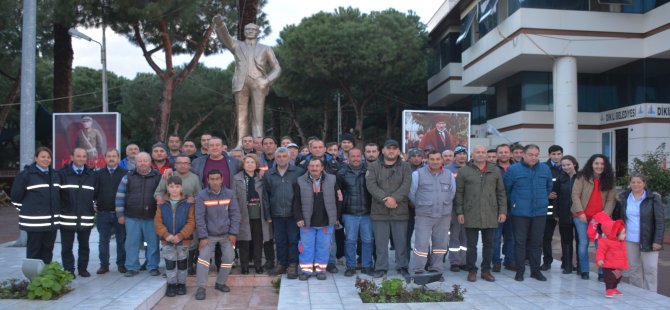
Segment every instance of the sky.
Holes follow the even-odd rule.
[[[365,13],[393,8],[401,12],[414,11],[425,25],[445,0],[418,0],[414,1],[404,0],[321,0],[317,1],[295,0],[269,0],[264,9],[273,32],[259,42],[274,47],[281,31],[286,25],[299,24],[302,19],[310,16],[320,11],[332,12],[338,7],[353,7],[358,8]],[[153,72],[142,55],[140,48],[130,43],[127,38],[116,34],[108,28],[106,32],[107,70],[130,79],[140,72]],[[100,45],[80,39],[73,38],[72,42],[74,54],[73,67],[80,66],[101,69]],[[206,57],[202,57],[200,61],[209,67],[215,67],[226,68],[233,60],[231,53],[226,50],[217,54]],[[102,41],[102,30],[93,28],[87,29],[80,27],[79,31],[100,42]],[[173,58],[175,66],[188,62],[193,55],[181,55]],[[153,56],[158,65],[164,64],[164,58],[162,52],[157,52]]]

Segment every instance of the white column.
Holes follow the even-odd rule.
[[[553,68],[553,92],[554,124],[554,138],[555,144],[562,146],[566,155],[578,156],[577,141],[578,119],[578,106],[577,61],[575,57],[556,57]]]

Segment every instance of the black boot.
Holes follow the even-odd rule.
[[[196,270],[198,254],[197,248],[193,250],[189,250],[188,259],[188,265],[187,272],[189,276],[193,276],[196,275]]]

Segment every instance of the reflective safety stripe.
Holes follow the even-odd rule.
[[[548,212],[547,215],[553,215],[553,212]]]
[[[461,245],[460,250],[465,251],[467,251],[467,247],[462,246]]]
[[[550,209],[553,209],[554,206],[552,205],[548,205],[549,210]]]
[[[213,206],[222,205],[226,205],[230,204],[231,199],[223,199],[219,200],[207,200],[203,201],[203,204],[206,206]]]
[[[83,185],[82,184],[81,188],[91,190],[95,190],[95,188],[91,186]]]
[[[64,184],[66,185],[61,185],[62,190],[63,189],[68,188],[79,188],[79,185],[73,184]]]
[[[53,186],[56,187],[61,187],[61,184],[57,183],[54,183]]]
[[[81,223],[81,226],[94,226],[94,223]]]
[[[81,216],[82,219],[87,219],[92,220],[96,217],[94,216]]]
[[[18,206],[22,206],[22,204],[20,203],[12,202],[13,205]]]
[[[76,223],[64,222],[60,222],[61,225],[70,226],[74,226],[78,225]]]
[[[60,218],[68,219],[72,219],[76,220],[77,218],[77,216],[61,215],[63,214],[59,215],[62,217]]]
[[[225,264],[223,263],[219,266],[222,268],[230,269],[232,268],[232,264]]]
[[[460,248],[458,247],[454,248],[449,248],[449,251],[453,252],[457,252],[460,251]]]
[[[557,179],[556,178],[552,178],[552,180],[554,183]]]
[[[445,249],[433,249],[432,252],[438,254],[443,254],[447,253],[447,250]]]
[[[29,219],[37,220],[42,219],[50,219],[53,217],[49,215],[45,216],[33,216],[23,215],[19,215],[20,218]]]
[[[36,184],[38,185],[34,185],[26,187],[26,190],[30,190],[40,188],[49,187],[49,184]],[[53,185],[56,186],[56,184]]]
[[[209,267],[210,266],[209,262],[206,261],[200,258],[198,258],[198,263],[206,267]]]
[[[20,225],[28,227],[41,227],[53,225],[50,223],[25,223],[19,222],[19,226]],[[57,222],[53,224],[58,224],[58,222]]]
[[[414,249],[413,252],[418,256],[423,257],[427,257],[428,255],[428,253],[423,252],[419,251],[416,249]]]

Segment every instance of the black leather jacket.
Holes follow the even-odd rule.
[[[655,243],[663,245],[663,238],[665,225],[664,206],[660,195],[646,190],[646,198],[640,203],[640,252],[648,252],[652,251],[652,244]],[[626,217],[627,200],[631,191],[627,190],[619,195],[618,200],[621,204],[621,218],[626,222],[626,226],[629,226]]]
[[[304,174],[304,170],[298,166],[289,165],[287,170],[284,175],[280,175],[276,166],[266,172],[263,178],[263,193],[262,195],[265,221],[270,220],[274,217],[284,218],[293,216],[292,206],[294,197],[293,186],[297,181],[298,177]]]
[[[366,187],[365,178],[367,167],[363,164],[360,170],[356,171],[348,165],[342,165],[337,174],[337,180],[339,187],[342,191],[343,197],[343,214],[359,215],[369,215],[371,208],[371,197]]]
[[[564,225],[570,225],[574,224],[573,215],[571,211],[572,203],[572,189],[577,176],[576,174],[571,178],[566,172],[561,172],[558,178],[558,182],[557,197],[555,200],[555,211],[554,216],[558,218],[559,224]]]

